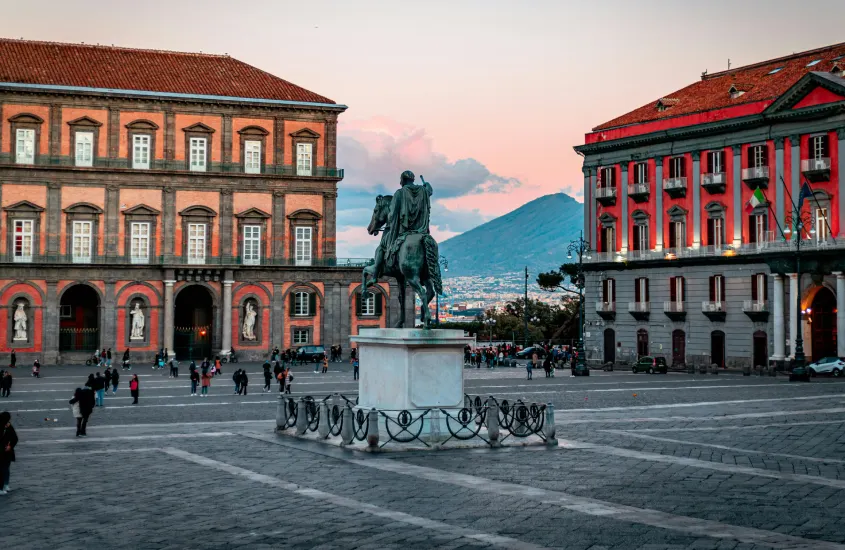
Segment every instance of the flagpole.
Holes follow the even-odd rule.
[[[810,195],[813,200],[816,203],[818,211],[822,209],[816,197],[812,188],[809,183],[805,177],[804,183],[810,190]],[[827,215],[823,215],[823,219],[828,230],[830,236],[834,243],[836,243],[836,239],[833,235],[832,229],[829,223]]]
[[[798,209],[796,204],[793,199],[791,194],[788,189],[786,185],[782,173],[780,177],[781,182],[788,196],[793,207],[792,224],[795,228],[796,234],[801,232],[797,229],[797,225],[795,222],[795,217],[800,216],[800,212]],[[800,239],[800,233],[795,238]]]

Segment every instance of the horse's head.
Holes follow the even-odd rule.
[[[371,235],[377,235],[387,222],[388,214],[392,198],[390,195],[380,195],[376,197],[376,205],[373,211],[372,217],[367,229],[368,233]]]

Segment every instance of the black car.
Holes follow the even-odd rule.
[[[326,353],[323,346],[312,345],[297,347],[297,360],[304,362],[320,362]]]
[[[668,371],[668,366],[665,358],[657,356],[641,356],[632,367],[633,373],[646,372],[650,374],[657,373],[666,374]]]
[[[546,353],[544,349],[540,347],[532,346],[520,351],[516,353],[516,357],[522,359],[531,359],[533,354],[536,352],[538,356],[538,358],[543,359]]]

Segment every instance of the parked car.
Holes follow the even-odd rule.
[[[319,362],[326,353],[323,346],[312,345],[297,347],[297,359],[306,362]]]
[[[633,364],[632,369],[633,373],[646,372],[649,374],[658,373],[666,374],[668,371],[668,366],[664,357],[656,356],[642,356]]]
[[[823,358],[815,362],[811,363],[808,367],[811,376],[815,376],[818,374],[830,374],[837,377],[842,375],[845,370],[845,361],[841,358],[832,356]]]
[[[538,353],[538,358],[543,359],[546,353],[544,349],[540,347],[532,346],[520,351],[516,353],[516,357],[522,359],[531,359],[534,352]]]

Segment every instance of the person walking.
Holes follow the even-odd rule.
[[[291,369],[288,369],[286,373],[285,380],[285,393],[290,395],[292,387],[292,383],[294,379]]]
[[[266,393],[270,392],[271,383],[272,379],[272,375],[270,369],[270,364],[267,360],[263,365],[263,369],[264,385],[263,391]]]
[[[239,394],[247,395],[248,385],[248,377],[246,371],[241,368],[239,378],[239,385],[240,387]]]
[[[108,348],[106,354],[106,363],[107,367],[111,367],[112,359],[112,352],[111,348]]]
[[[36,378],[40,378],[40,369],[41,367],[39,362],[36,358],[33,363],[32,372],[32,376]]]
[[[284,387],[284,378],[283,376],[284,372],[284,368],[277,361],[273,368],[273,375],[275,379],[279,382],[279,391],[283,393]]]
[[[10,470],[11,462],[15,462],[15,453],[14,449],[18,442],[18,438],[15,431],[10,422],[11,416],[9,412],[5,411],[0,414],[0,495],[6,495],[10,490]]]
[[[543,362],[543,367],[545,374],[546,379],[551,377],[552,362],[550,354],[547,354]]]
[[[197,371],[196,366],[192,363],[189,369],[190,372],[189,375],[191,386],[191,396],[196,396],[197,387],[199,383],[200,379],[199,374]]]
[[[130,352],[129,348],[127,348],[123,356],[122,363],[122,369],[125,370],[128,368],[131,370],[130,357]]]
[[[236,369],[233,373],[232,379],[234,383],[235,389],[234,394],[239,396],[240,392],[240,369]]]
[[[84,386],[94,391],[95,381],[94,376],[93,374],[89,374],[88,378],[85,383]]]
[[[170,371],[169,378],[174,378],[178,377],[178,363],[175,358],[175,356],[172,358],[170,358],[169,363]]]
[[[9,363],[10,368],[16,368],[16,355],[14,350],[12,350],[10,356],[10,365]]]
[[[100,372],[97,372],[94,381],[92,388],[94,390],[96,399],[95,398],[96,406],[101,407],[103,406],[103,399],[105,383],[104,384],[104,379]]]
[[[538,355],[535,351],[532,355],[530,361],[526,363],[527,373],[527,379],[532,381],[532,376],[533,368],[536,366],[539,359]]]
[[[0,396],[5,397],[9,397],[11,389],[13,383],[13,379],[12,375],[10,371],[6,371],[2,378],[0,381]]]
[[[112,386],[112,395],[115,395],[118,388],[119,380],[120,376],[116,367],[115,368],[112,372],[111,382]]]
[[[130,393],[133,399],[132,404],[137,404],[139,395],[139,381],[138,376],[139,375],[135,374],[130,381],[129,387],[130,389]]]
[[[358,380],[359,378],[359,362],[356,356],[351,359],[353,366],[353,380]]]
[[[73,397],[69,402],[72,407],[72,411],[77,423],[76,437],[87,437],[86,429],[89,418],[95,405],[95,400],[93,391],[87,387],[76,389]]]
[[[222,363],[219,356],[215,356],[214,367],[214,374],[217,375],[221,375],[223,374],[222,367]]]
[[[104,395],[107,393],[111,384],[112,373],[110,368],[107,368],[103,375],[104,391]]]
[[[107,356],[107,352],[105,348],[101,350],[100,357],[100,362],[98,366],[101,367],[106,365]]]
[[[322,360],[322,374],[326,374],[328,370],[328,364],[329,362],[327,357],[324,353]]]
[[[209,370],[204,368],[201,375],[201,397],[207,397],[208,393],[211,382],[212,375]]]

